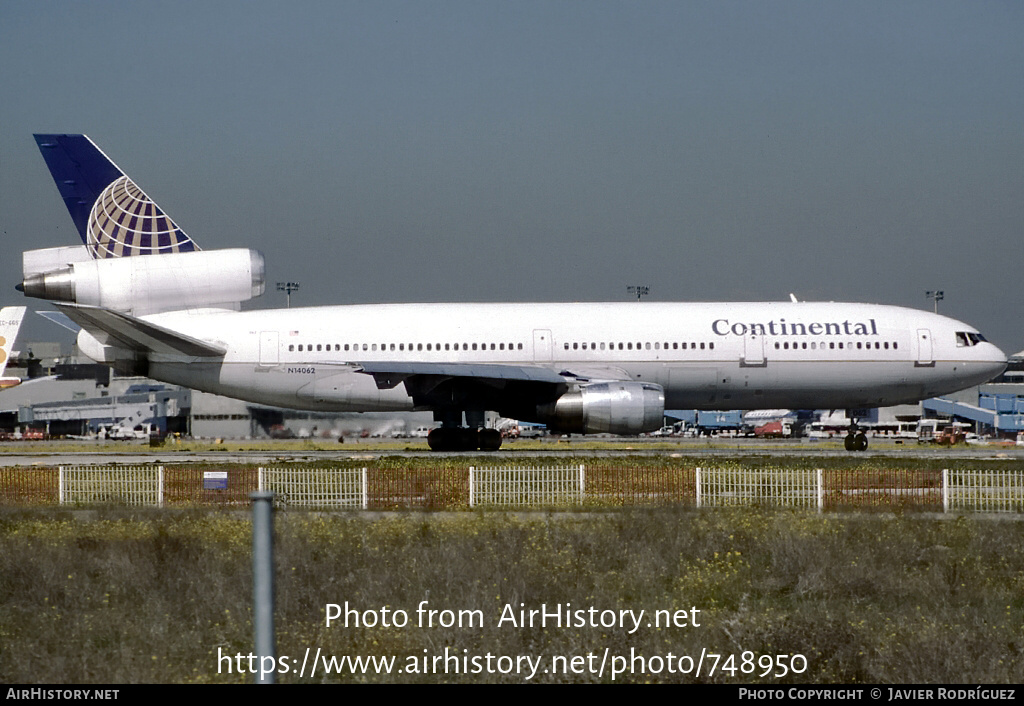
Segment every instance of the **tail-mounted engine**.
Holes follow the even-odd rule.
[[[262,254],[251,249],[231,249],[187,252],[93,260],[83,248],[58,248],[25,252],[23,258],[23,281],[19,288],[28,296],[57,301],[102,307],[135,316],[196,308],[238,308],[239,304],[263,293],[265,288],[265,266]]]

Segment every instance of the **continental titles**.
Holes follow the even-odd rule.
[[[718,319],[713,322],[711,328],[716,335],[723,336],[731,335],[742,336],[748,335],[795,336],[859,336],[878,335],[877,325],[875,319],[870,319],[866,322],[858,322],[847,320],[840,322],[814,322],[810,323],[787,322],[785,318],[766,322],[733,322],[728,319]]]

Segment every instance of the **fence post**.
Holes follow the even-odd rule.
[[[258,471],[258,485],[257,492],[265,492],[266,488],[265,483],[265,468],[259,466]]]
[[[701,508],[702,500],[701,490],[702,472],[700,467],[695,468],[696,494],[696,506],[698,509]]]
[[[942,488],[943,510],[944,514],[949,512],[949,470],[944,468],[942,471]]]
[[[65,503],[65,472],[63,466],[59,466],[59,504],[62,505]]]
[[[361,476],[362,490],[362,509],[368,509],[368,478],[367,480],[368,471],[367,467],[363,467]]]
[[[164,499],[165,479],[164,470],[165,470],[163,466],[158,466],[158,507],[163,507]]]
[[[256,676],[256,684],[273,684],[275,680],[275,672],[272,668],[268,673],[263,671],[265,657],[275,658],[274,601],[273,524],[273,493],[257,492],[249,495],[253,502],[253,599],[254,645],[260,669]]]
[[[816,469],[817,500],[817,512],[820,513],[823,511],[823,487],[822,478],[823,476],[822,469]]]
[[[469,470],[469,504],[470,508],[474,508],[474,467],[470,465]]]
[[[585,488],[585,473],[584,466],[582,463],[579,467],[579,487],[580,491],[579,494],[580,496],[579,503],[582,504],[584,500]]]

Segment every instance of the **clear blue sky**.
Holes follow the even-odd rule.
[[[1024,347],[1024,2],[427,2],[53,2],[0,0],[0,223],[6,255],[0,262],[0,303],[19,303],[20,251],[77,242],[77,235],[31,137],[33,132],[86,132],[204,248],[252,246],[265,252],[271,286],[262,306],[284,305],[272,282],[298,280],[295,305],[407,301],[624,300],[628,284],[650,284],[652,300],[753,300],[789,298],[868,301],[931,308],[924,290],[944,289],[940,311],[972,323],[1009,353]],[[36,340],[56,337],[42,320],[27,329]]]

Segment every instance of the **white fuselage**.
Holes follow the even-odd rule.
[[[927,312],[893,306],[841,303],[627,303],[491,304],[380,304],[231,312],[173,312],[144,317],[147,321],[228,348],[223,359],[150,355],[149,374],[157,379],[259,403],[302,409],[348,411],[412,410],[416,405],[402,384],[379,390],[372,376],[359,372],[359,363],[470,363],[541,367],[568,374],[567,380],[628,380],[662,385],[667,409],[860,408],[910,403],[985,382],[1005,368],[1006,357],[998,348],[974,336],[976,329],[958,321]],[[332,379],[330,396],[321,393],[326,378]]]

